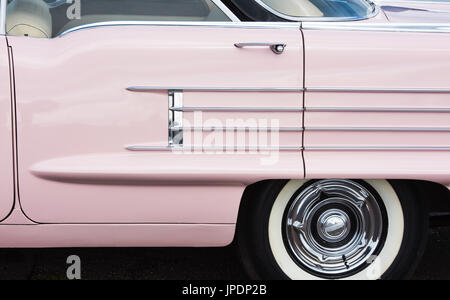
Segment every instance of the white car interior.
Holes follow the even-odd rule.
[[[8,35],[22,36],[26,36],[40,38],[48,38],[52,37],[52,16],[48,4],[42,0],[14,0],[8,4],[7,11],[7,20],[6,29]]]
[[[308,0],[287,0],[283,1],[277,0],[262,0],[262,2],[277,11],[285,15],[297,17],[297,16],[318,17],[323,17],[324,13],[316,6],[312,2]]]
[[[69,3],[65,1],[39,0],[13,0],[8,2],[7,13],[7,35],[26,36],[38,38],[49,38],[54,37],[67,30],[78,26],[101,22],[141,21],[231,21],[211,0],[131,0],[127,1],[119,0],[100,0],[96,1],[80,0],[76,2]],[[73,18],[69,16],[78,10],[80,15]],[[78,8],[72,5],[79,5]]]

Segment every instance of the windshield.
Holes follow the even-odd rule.
[[[267,10],[279,17],[290,20],[309,18],[326,18],[349,19],[362,19],[367,18],[375,14],[377,10],[375,4],[367,0],[255,0],[256,2]]]

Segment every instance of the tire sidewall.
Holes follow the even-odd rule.
[[[427,218],[424,210],[424,205],[418,205],[410,189],[406,189],[404,184],[397,183],[393,184],[385,180],[364,180],[370,187],[377,192],[386,208],[388,219],[388,227],[386,240],[377,257],[368,267],[356,274],[345,278],[363,280],[402,278],[410,275],[422,253],[424,248],[422,241],[426,239]],[[283,239],[282,228],[283,216],[292,196],[299,190],[308,184],[308,180],[292,180],[288,181],[274,181],[267,185],[261,192],[258,198],[252,202],[252,218],[247,219],[247,228],[245,232],[246,248],[250,249],[248,255],[253,262],[252,266],[255,274],[259,274],[258,278],[273,279],[323,279],[309,273],[298,266],[286,249]],[[414,248],[417,252],[413,255],[407,254]],[[417,235],[412,233],[418,231]],[[247,238],[250,232],[251,237]]]

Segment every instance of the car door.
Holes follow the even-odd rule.
[[[305,115],[305,161],[308,177],[315,178],[333,177],[348,178],[380,178],[426,180],[448,184],[450,164],[449,154],[450,140],[450,92],[447,79],[450,72],[450,55],[448,48],[450,41],[448,34],[433,30],[432,26],[422,28],[418,25],[396,31],[397,27],[379,28],[376,23],[365,25],[340,24],[337,28],[327,24],[304,22],[302,26],[305,39],[306,72]]]
[[[13,166],[12,143],[11,96],[10,89],[10,77],[9,72],[10,68],[9,63],[8,46],[7,48],[6,38],[0,37],[0,44],[0,113],[0,167],[0,220],[4,219],[8,216],[12,209],[14,201],[13,184]]]
[[[52,223],[234,223],[243,190],[253,180],[263,179],[271,172],[277,176],[283,176],[278,167],[284,163],[287,176],[303,176],[301,156],[302,90],[302,51],[301,36],[298,24],[243,24],[235,22],[220,3],[202,0],[138,1],[81,1],[80,7],[67,5],[51,8],[36,0],[14,0],[9,6],[8,40],[13,49],[18,120],[19,171],[21,188],[20,200],[24,211],[35,222]],[[189,136],[207,134],[194,125],[200,112],[204,118],[221,121],[246,118],[276,120],[279,126],[299,129],[280,133],[281,159],[272,167],[263,167],[257,158],[249,158],[245,152],[232,159],[225,154],[208,154],[201,151],[195,155],[181,155],[172,149],[199,147]],[[14,12],[15,1],[33,2],[44,11],[36,22],[37,7],[28,11]],[[81,17],[69,21],[62,26],[54,24],[66,16],[77,16],[77,9],[81,9]],[[30,27],[17,28],[29,22]],[[180,139],[179,131],[183,131],[184,138]],[[26,20],[14,20],[27,15]],[[53,23],[49,25],[49,14]]]

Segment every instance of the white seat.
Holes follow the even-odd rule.
[[[40,38],[52,38],[52,18],[49,7],[43,0],[14,0],[8,5],[7,10],[6,30],[8,35],[21,36],[26,36]]]

